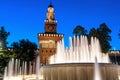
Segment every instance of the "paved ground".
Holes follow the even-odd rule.
[[[0,80],[3,80],[3,77],[1,76],[3,76],[0,72]]]
[[[0,76],[0,80],[3,80],[2,76],[1,78]]]

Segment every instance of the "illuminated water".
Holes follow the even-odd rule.
[[[101,74],[98,62],[97,63],[97,58],[95,58],[94,71],[94,80],[103,80],[101,78]]]
[[[96,38],[91,37],[91,41],[90,43],[92,44],[88,44],[88,40],[86,36],[80,36],[82,37],[76,36],[78,37],[71,38],[71,37],[69,38],[70,44],[70,48],[64,48],[64,40],[58,42],[57,47],[57,54],[52,56],[50,59],[50,64],[66,63],[95,63],[95,56],[97,59],[98,63],[109,63],[109,61],[108,54],[104,54],[101,52],[100,43],[99,45],[99,40]]]
[[[112,64],[109,62],[109,58],[107,54],[106,55],[102,53],[100,47],[99,40],[93,37],[91,37],[91,41],[89,45],[88,40],[86,36],[77,37],[79,36],[72,38],[70,36],[69,40],[70,42],[70,46],[69,48],[65,48],[64,45],[64,40],[58,42],[57,45],[57,51],[56,55],[51,56],[50,60],[50,64],[44,66],[40,66],[40,61],[39,57],[35,60],[37,61],[33,63],[29,62],[22,62],[21,64],[21,61],[16,59],[16,60],[13,59],[9,62],[8,67],[5,68],[4,77],[4,79],[2,80],[120,80],[120,67],[117,65]],[[101,73],[102,71],[102,75]]]
[[[36,62],[35,62],[31,64],[31,62],[26,63],[28,62],[20,62],[20,60],[16,59],[15,61],[14,59],[10,60],[8,65],[5,69],[4,73],[4,77],[3,80],[42,80],[42,75],[40,73],[40,59],[41,58],[37,57]]]

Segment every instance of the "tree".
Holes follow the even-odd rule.
[[[10,58],[10,55],[12,55],[8,53],[7,50],[7,42],[8,44],[7,39],[10,34],[10,32],[7,32],[4,27],[3,25],[1,28],[0,26],[0,72],[2,72],[3,74],[4,69],[8,62]]]
[[[74,35],[78,36],[83,35],[87,35],[87,30],[83,27],[79,25],[78,25],[74,28],[73,33]]]
[[[89,36],[91,37],[94,36],[92,37],[97,37],[98,35],[98,33],[96,29],[95,28],[91,28],[90,33],[89,31]]]
[[[14,57],[11,57],[14,55],[8,52],[10,51],[6,50],[2,51],[4,50],[0,51],[0,73],[3,73],[4,71],[5,66],[6,67],[10,59]]]
[[[37,49],[37,45],[35,43],[31,42],[28,40],[27,40],[21,39],[23,40],[19,40],[19,42],[13,42],[11,45],[13,49],[13,53],[16,54],[16,58],[21,60],[24,61],[32,61],[35,57],[35,52]]]
[[[98,35],[97,38],[99,39],[102,51],[102,52],[107,53],[111,47],[110,42],[112,40],[110,35],[108,35],[112,32],[105,23],[101,23],[103,24],[100,24],[99,28],[97,30]]]
[[[91,27],[88,37],[89,44],[91,40],[91,37],[97,37],[98,39],[98,33],[96,28],[95,30],[94,26],[92,29]]]
[[[112,32],[111,31],[105,23],[103,23],[99,25],[99,28],[95,29],[94,27],[90,29],[89,35],[88,33],[87,35],[87,30],[85,30],[85,28],[81,26],[75,26],[77,27],[73,30],[73,34],[76,35],[80,36],[81,35],[86,35],[88,37],[88,41],[90,44],[90,39],[91,37],[95,37],[99,39],[101,47],[103,53],[107,53],[111,47],[110,42],[112,40],[110,35],[108,35]],[[119,35],[120,35],[120,34],[119,33]]]
[[[10,34],[10,32],[6,32],[6,29],[5,31],[4,27],[3,25],[0,29],[0,46],[3,50],[6,49],[7,44],[8,42],[7,43],[7,38]]]
[[[103,53],[107,53],[111,47],[110,42],[112,40],[110,35],[108,35],[112,32],[111,31],[105,23],[101,23],[103,24],[100,24],[99,28],[96,29],[94,28],[91,29],[89,34],[90,38],[91,36],[96,37],[99,39],[101,47],[101,49]]]

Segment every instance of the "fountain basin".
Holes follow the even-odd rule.
[[[94,63],[66,63],[62,64],[51,64],[44,66],[41,67],[41,70],[44,80],[94,80]],[[118,77],[119,77],[118,70],[119,68],[118,67],[120,66],[109,63],[99,63],[99,66],[102,80],[119,80]]]

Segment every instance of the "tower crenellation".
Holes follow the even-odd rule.
[[[48,9],[46,15],[46,20],[44,20],[44,28],[45,32],[43,33],[38,33],[38,38],[40,47],[39,51],[40,49],[39,53],[40,51],[40,58],[41,64],[49,64],[50,57],[55,54],[56,54],[57,42],[61,40],[62,40],[63,36],[63,34],[58,34],[57,31],[57,20],[55,20],[55,16],[54,9],[53,5],[50,4],[48,7]]]

